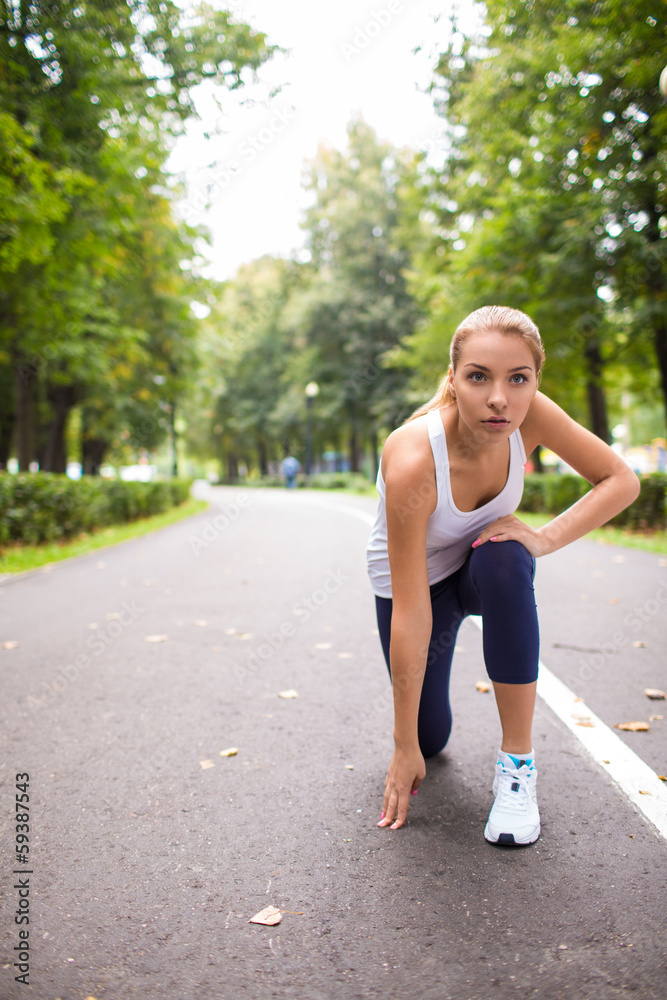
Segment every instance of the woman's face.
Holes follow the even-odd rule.
[[[459,419],[478,437],[484,440],[505,439],[521,425],[537,389],[537,374],[533,355],[528,345],[519,335],[492,331],[470,334],[463,343],[460,360],[450,380],[459,410]]]

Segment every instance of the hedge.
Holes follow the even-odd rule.
[[[15,474],[0,473],[0,544],[11,542],[38,544],[66,539],[110,525],[131,521],[165,511],[184,502],[190,494],[191,480],[173,480],[144,483],[86,477],[74,481],[63,475],[41,472]]]
[[[526,475],[524,481],[524,491],[520,509],[528,512],[543,512],[557,514],[573,504],[591,489],[590,483],[578,476],[571,474],[546,473]],[[653,473],[640,476],[641,489],[640,494],[635,502],[611,520],[611,524],[628,528],[632,530],[665,530],[667,526],[667,473]]]

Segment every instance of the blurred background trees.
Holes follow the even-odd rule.
[[[664,62],[664,11],[651,0],[487,1],[476,35],[467,34],[453,15],[449,43],[435,64],[432,88],[446,141],[442,157],[391,147],[361,117],[350,121],[346,150],[321,147],[305,171],[307,252],[292,260],[266,256],[242,267],[233,279],[219,283],[202,279],[202,232],[179,221],[175,207],[182,192],[164,168],[171,142],[195,111],[191,88],[206,78],[233,88],[272,54],[262,35],[205,4],[187,14],[170,2],[58,4],[38,7],[17,1],[6,5],[0,36],[0,463],[15,454],[21,465],[62,471],[69,456],[95,474],[105,460],[130,462],[181,434],[193,470],[213,469],[230,482],[247,472],[264,476],[289,451],[304,461],[308,432],[327,468],[375,471],[382,437],[431,394],[447,364],[450,335],[467,312],[491,301],[518,306],[536,319],[548,350],[543,389],[607,442],[620,424],[626,445],[665,435],[667,408],[667,281],[665,210],[667,105],[657,85]]]

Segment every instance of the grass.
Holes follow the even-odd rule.
[[[92,534],[86,534],[72,540],[36,545],[15,545],[4,548],[0,555],[0,574],[20,573],[75,556],[83,555],[118,543],[130,539],[142,536],[193,515],[207,508],[208,502],[190,499],[184,503],[165,512],[131,522],[104,528]]]

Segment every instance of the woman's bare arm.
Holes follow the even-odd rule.
[[[418,428],[412,427],[389,439],[383,456],[388,536],[388,548],[392,585],[392,616],[390,658],[394,706],[394,752],[387,776],[381,824],[396,829],[405,823],[411,794],[416,789],[425,775],[425,766],[418,742],[417,719],[432,625],[432,616],[426,560],[426,531],[428,520],[436,505],[437,495],[433,461],[428,440],[418,433]]]
[[[635,500],[639,492],[639,480],[622,459],[602,440],[572,419],[556,404],[541,393],[537,394],[520,429],[527,455],[539,444],[550,449],[594,487],[576,503],[541,528],[531,529],[513,515],[501,518],[484,529],[475,545],[492,539],[500,541],[512,539],[522,542],[534,557],[554,552],[605,523]]]

